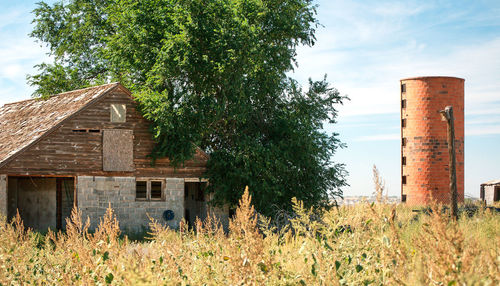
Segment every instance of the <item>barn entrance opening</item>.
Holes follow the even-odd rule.
[[[184,197],[184,218],[190,227],[194,227],[196,219],[197,218],[203,221],[206,217],[207,213],[207,208],[206,204],[205,195],[206,182],[185,182]]]
[[[22,176],[8,176],[8,191],[7,195],[8,203],[8,216],[10,220],[19,212],[21,218],[25,226],[43,232],[49,229],[56,230],[64,230],[66,227],[66,218],[70,217],[75,201],[75,181],[73,177],[44,177]]]

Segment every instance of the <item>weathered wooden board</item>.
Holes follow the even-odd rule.
[[[133,138],[133,130],[115,129],[105,129],[103,132],[103,171],[134,171]]]

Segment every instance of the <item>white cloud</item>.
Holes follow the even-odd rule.
[[[496,116],[490,116],[492,117],[486,116],[481,116],[481,118],[467,119],[466,120],[465,124],[469,126],[476,125],[495,124],[500,124],[500,109],[498,110],[497,111]]]
[[[0,76],[5,77],[9,79],[14,79],[18,77],[23,74],[23,68],[21,65],[17,64],[10,64],[0,68]]]
[[[330,1],[321,1],[319,9],[319,19],[325,27],[317,30],[317,44],[313,48],[303,47],[298,49],[299,68],[292,75],[305,84],[308,77],[319,80],[326,72],[330,81],[341,93],[349,95],[351,99],[341,110],[341,116],[361,116],[370,114],[399,113],[399,79],[423,75],[442,75],[462,77],[466,79],[466,112],[473,114],[484,110],[480,103],[488,104],[500,97],[500,37],[479,37],[465,30],[472,27],[490,25],[499,25],[500,20],[500,7],[491,7],[487,10],[473,10],[468,3],[462,3],[459,8],[453,1],[384,1],[380,2]],[[454,42],[443,36],[453,32],[459,33],[456,37],[450,36]]]
[[[407,1],[403,3],[404,2],[398,1],[390,1],[392,2],[378,3],[373,10],[374,13],[382,16],[403,17],[407,17],[416,15],[421,13],[433,7],[431,3],[415,2],[411,2]]]
[[[482,126],[465,126],[465,135],[468,136],[473,136],[494,135],[500,135],[500,124],[496,124],[498,125]]]
[[[342,93],[348,94],[351,100],[341,111],[346,115],[361,115],[399,112],[399,79],[423,75],[439,75],[456,76],[465,78],[466,110],[472,113],[483,112],[482,107],[479,111],[477,104],[484,103],[489,103],[500,98],[500,48],[500,37],[488,41],[457,47],[445,55],[438,55],[426,54],[421,51],[425,48],[423,43],[410,42],[405,46],[396,47],[384,51],[374,50],[368,50],[347,52],[334,50],[315,52],[314,48],[307,52],[299,55],[299,68],[293,76],[297,76],[302,82],[308,75],[318,80],[325,73],[329,74],[329,79],[333,84]],[[351,69],[353,65],[357,65],[356,69]]]
[[[10,10],[1,12],[0,15],[0,19],[3,19],[0,23],[0,29],[3,29],[8,26],[11,25],[21,24],[26,21],[27,14],[25,9],[13,9],[15,10]]]
[[[25,99],[30,97],[33,89],[26,84],[26,75],[35,73],[36,71],[33,66],[40,63],[50,61],[46,53],[47,49],[43,48],[25,35],[21,34],[14,35],[2,30],[0,30],[4,35],[3,40],[0,44],[0,69],[0,82],[3,82],[0,86],[0,105],[10,102]]]
[[[0,105],[11,102],[29,98],[34,89],[26,84],[26,75],[35,73],[33,66],[42,62],[51,61],[47,55],[47,49],[42,47],[28,36],[32,28],[31,20],[33,19],[33,14],[29,13],[36,7],[34,2],[29,5],[22,4],[13,5],[9,8],[5,8],[0,5],[0,37],[3,41],[0,41]]]

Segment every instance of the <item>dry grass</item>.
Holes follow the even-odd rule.
[[[481,212],[470,218],[464,216],[456,223],[436,210],[431,216],[423,215],[414,221],[412,211],[402,206],[364,204],[353,207],[344,207],[325,212],[319,222],[300,202],[294,201],[296,215],[287,227],[280,230],[270,227],[269,219],[258,220],[251,205],[251,198],[246,191],[229,227],[229,233],[225,234],[214,217],[197,223],[197,233],[183,228],[178,231],[168,229],[157,223],[151,223],[151,239],[145,242],[135,242],[119,236],[119,226],[110,208],[93,234],[78,212],[74,211],[66,233],[48,233],[45,237],[24,228],[19,218],[10,223],[0,222],[0,281],[2,285],[17,284],[69,284],[187,285],[498,285],[500,281],[500,216],[489,212]]]

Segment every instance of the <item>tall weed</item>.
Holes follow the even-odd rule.
[[[293,213],[279,229],[270,218],[260,216],[254,209],[247,189],[240,201],[239,206],[229,224],[229,231],[225,233],[219,221],[211,214],[204,221],[196,220],[195,230],[187,228],[186,222],[179,230],[173,230],[155,221],[151,222],[148,240],[139,242],[120,235],[119,223],[110,207],[95,230],[89,231],[90,221],[83,219],[79,209],[74,209],[65,232],[52,232],[42,235],[25,228],[18,215],[10,222],[0,219],[0,281],[1,285],[22,284],[56,284],[61,285],[116,284],[150,285],[154,284],[177,285],[499,285],[500,278],[500,215],[483,210],[471,217],[463,215],[458,221],[453,221],[436,206],[430,215],[417,216],[405,205],[361,204],[323,210],[306,209],[300,201],[293,199]]]

